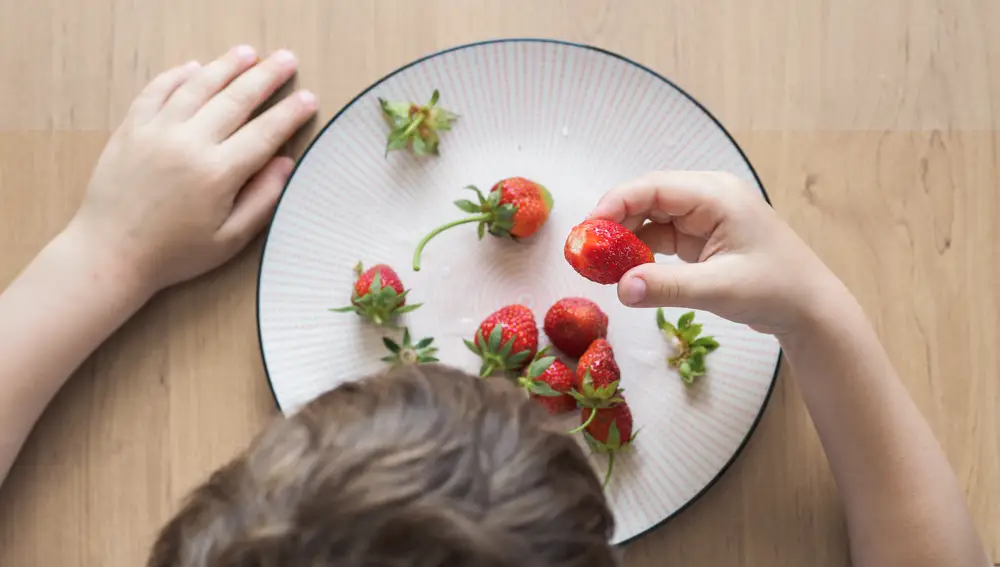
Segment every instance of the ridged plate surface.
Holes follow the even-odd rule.
[[[780,349],[774,338],[703,312],[696,318],[723,346],[709,357],[710,374],[688,388],[664,362],[669,349],[655,327],[654,310],[625,309],[617,302],[614,286],[599,286],[579,277],[561,257],[566,234],[613,185],[654,169],[726,170],[746,180],[750,189],[765,196],[749,164],[731,138],[705,110],[667,80],[624,58],[589,47],[547,41],[517,40],[476,44],[442,52],[410,64],[369,88],[333,119],[303,157],[286,188],[267,239],[259,283],[259,332],[265,365],[278,405],[288,414],[342,381],[353,380],[383,369],[380,332],[353,315],[330,313],[327,309],[348,303],[356,261],[395,265],[414,300],[426,304],[404,320],[418,337],[433,335],[441,348],[441,360],[474,371],[479,366],[460,340],[471,335],[482,318],[505,304],[520,302],[534,309],[540,325],[546,309],[561,296],[585,296],[598,302],[610,316],[610,332],[639,434],[633,451],[619,457],[609,491],[618,526],[614,541],[626,541],[674,515],[711,485],[735,457],[754,428],[772,388]],[[443,233],[427,247],[421,273],[409,270],[414,245],[423,233],[463,214],[451,204],[470,183],[487,190],[496,180],[519,174],[548,186],[556,203],[545,229],[526,242],[476,240],[474,224]],[[387,128],[381,119],[377,98],[425,101],[436,87],[442,92],[440,105],[462,115],[452,131],[442,134],[441,157],[418,159],[400,151],[384,156]],[[604,457],[594,457],[594,466],[603,471]],[[675,320],[683,311],[669,310]]]

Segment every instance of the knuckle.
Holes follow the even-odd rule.
[[[682,290],[679,281],[671,275],[665,275],[657,279],[656,286],[656,290],[659,301],[669,305],[676,303],[680,299]]]

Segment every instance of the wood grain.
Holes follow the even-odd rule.
[[[700,2],[613,0],[404,1],[122,0],[6,2],[0,2],[0,281],[7,283],[72,214],[98,153],[138,88],[166,66],[192,58],[207,60],[234,43],[249,42],[264,51],[288,46],[302,59],[299,84],[318,92],[324,119],[375,79],[422,54],[459,43],[504,36],[544,36],[589,43],[622,53],[671,77],[706,104],[734,132],[760,173],[776,207],[859,296],[905,381],[949,454],[991,555],[1000,559],[1000,367],[998,317],[1000,186],[1000,3],[990,0],[704,0]],[[128,566],[143,564],[149,542],[187,490],[240,449],[276,413],[259,360],[253,317],[258,246],[220,271],[162,295],[126,326],[81,368],[45,414],[0,496],[0,565]],[[790,377],[783,373],[771,405],[742,457],[708,494],[678,518],[628,547],[627,563],[639,567],[664,563],[840,566],[848,564],[842,515],[820,446]]]

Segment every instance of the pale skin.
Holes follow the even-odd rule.
[[[49,401],[86,357],[158,291],[212,270],[240,251],[267,224],[293,162],[274,153],[316,110],[315,98],[307,92],[293,93],[248,123],[252,111],[295,73],[295,58],[283,51],[260,60],[250,48],[240,46],[204,67],[194,64],[177,67],[157,77],[137,99],[99,161],[79,212],[0,296],[0,412],[0,480],[5,478],[28,434]],[[609,191],[590,216],[618,221],[634,230],[657,252],[679,255],[688,265],[650,264],[633,269],[619,282],[619,299],[631,306],[675,306],[704,309],[778,337],[796,377],[831,464],[846,509],[853,563],[860,567],[983,566],[988,563],[955,478],[930,429],[907,394],[860,307],[843,285],[761,199],[727,174],[658,171]]]

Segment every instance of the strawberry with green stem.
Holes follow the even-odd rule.
[[[592,408],[584,407],[581,411],[581,420],[585,425],[584,436],[589,446],[597,453],[608,454],[608,465],[603,484],[604,488],[608,485],[613,471],[616,453],[629,449],[638,432],[633,432],[633,418],[626,400],[622,399],[619,403],[603,408]]]
[[[694,322],[695,312],[687,312],[680,317],[676,325],[666,320],[663,309],[659,308],[656,315],[657,326],[668,340],[673,344],[676,354],[668,359],[670,366],[677,368],[682,380],[687,384],[692,384],[697,377],[704,375],[707,371],[705,358],[720,346],[713,336],[699,336],[702,331],[702,325]]]
[[[404,289],[402,282],[394,270],[386,264],[379,264],[365,271],[362,263],[358,262],[354,269],[357,276],[354,286],[350,305],[329,310],[333,312],[353,312],[381,326],[393,326],[393,318],[419,308],[421,304],[406,305],[406,297],[409,291]]]
[[[391,129],[387,139],[386,156],[390,151],[408,148],[417,156],[439,155],[439,138],[438,131],[450,130],[453,123],[458,116],[436,105],[440,97],[438,90],[434,90],[429,102],[425,107],[402,101],[392,102],[379,98],[383,117]]]
[[[518,383],[530,396],[551,414],[556,415],[577,409],[577,401],[567,393],[575,387],[575,373],[561,361],[552,356],[548,356],[548,346],[539,351],[527,369],[525,375],[518,379]]]
[[[478,222],[477,233],[481,241],[487,232],[491,235],[500,238],[520,239],[529,237],[536,233],[546,221],[553,206],[553,201],[550,193],[544,186],[522,177],[512,177],[500,181],[493,186],[488,196],[474,186],[464,188],[475,193],[478,202],[463,199],[453,202],[457,207],[472,216],[447,223],[434,229],[419,242],[413,256],[413,270],[419,272],[421,253],[429,241],[439,234],[456,226]]]
[[[410,333],[408,328],[403,329],[402,345],[387,337],[382,338],[384,344],[391,354],[380,359],[395,366],[411,365],[440,362],[436,355],[438,349],[432,345],[434,339],[430,337],[423,338],[414,345],[411,341]]]
[[[479,325],[473,341],[465,340],[467,348],[482,359],[479,375],[486,378],[497,371],[506,371],[521,370],[535,355],[538,348],[538,331],[534,316],[530,309],[522,305],[516,304],[503,307],[490,315]]]
[[[624,390],[620,388],[621,375],[609,342],[602,338],[594,341],[579,359],[576,372],[577,378],[576,389],[570,392],[571,396],[575,398],[580,406],[584,408],[598,409],[605,408],[624,401],[622,394]],[[589,426],[589,421],[585,421],[580,427],[569,433],[574,433]],[[596,414],[591,413],[590,417],[591,421]]]

